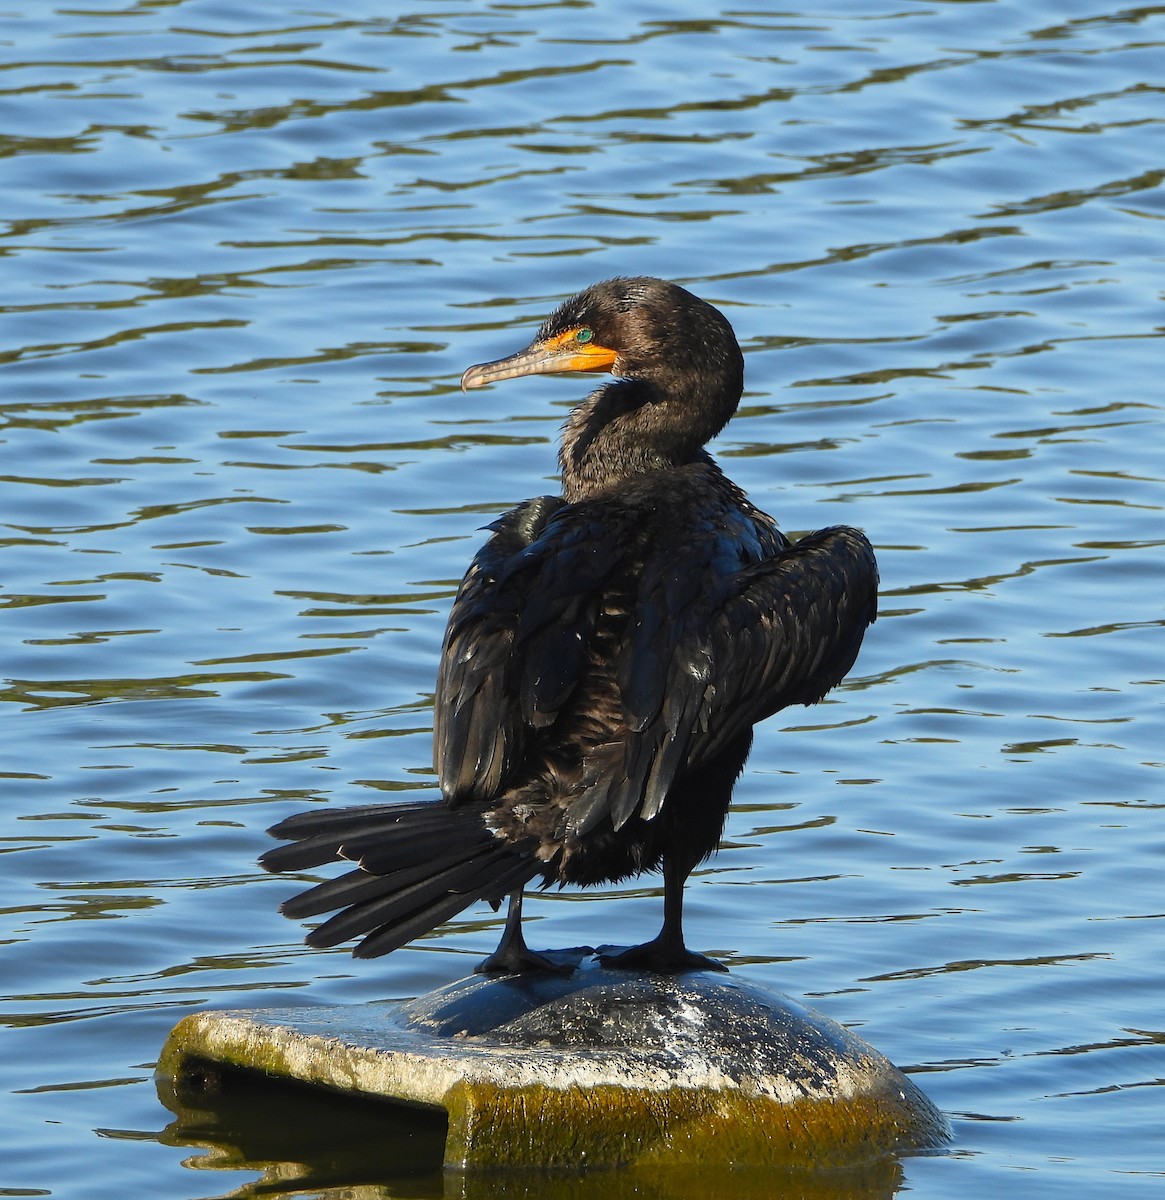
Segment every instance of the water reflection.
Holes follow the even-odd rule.
[[[248,1072],[191,1066],[185,1077],[173,1085],[159,1081],[161,1099],[176,1116],[160,1137],[165,1144],[200,1151],[185,1160],[189,1168],[218,1172],[261,1171],[261,1177],[221,1193],[233,1197],[312,1195],[381,1198],[447,1197],[468,1200],[510,1196],[565,1200],[602,1195],[682,1200],[717,1195],[727,1186],[733,1196],[767,1198],[777,1194],[802,1200],[873,1200],[894,1195],[902,1180],[901,1166],[891,1161],[824,1175],[765,1170],[649,1169],[569,1175],[519,1172],[479,1175],[441,1172],[447,1124],[444,1114],[320,1093],[313,1089],[264,1080]]]

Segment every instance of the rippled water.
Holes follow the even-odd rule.
[[[167,1125],[151,1066],[174,1021],[201,1007],[353,1002],[418,993],[465,972],[495,941],[498,920],[485,908],[387,960],[357,965],[343,952],[308,952],[275,907],[290,887],[255,868],[267,824],[310,801],[352,803],[430,786],[430,692],[449,597],[492,515],[553,485],[555,434],[582,380],[521,380],[464,398],[455,385],[464,365],[518,348],[555,301],[617,272],[675,277],[726,310],[747,350],[746,402],[715,450],[734,477],[792,533],[843,520],[866,528],[880,551],[884,610],[847,685],[819,708],[782,713],[759,733],[720,855],[689,885],[689,940],[748,977],[808,999],[910,1069],[955,1124],[950,1153],[910,1160],[866,1185],[821,1183],[815,1195],[1157,1195],[1165,1169],[1162,924],[1162,323],[1162,9],[1069,0],[716,10],[695,4],[348,4],[330,9],[164,0],[68,8],[17,0],[2,19],[0,384],[1,674],[0,1195],[191,1197],[368,1185],[359,1195],[441,1195],[442,1180],[407,1150],[325,1166],[294,1144],[267,1151]],[[644,937],[658,924],[657,879],[599,894],[555,894],[529,904],[533,943],[570,946],[615,922]],[[640,1194],[683,1194],[686,1183],[639,1179]],[[625,1194],[614,1178],[586,1183],[587,1195]]]

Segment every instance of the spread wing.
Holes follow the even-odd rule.
[[[557,498],[541,497],[512,510],[490,526],[495,532],[473,561],[456,598],[446,632],[436,689],[434,727],[435,762],[443,794],[448,803],[496,797],[522,760],[534,732],[551,727],[576,690],[587,666],[587,651],[608,581],[625,556],[625,545],[599,519]]]
[[[877,571],[872,548],[861,533],[843,526],[824,530],[790,546],[774,533],[760,541],[749,518],[740,513],[661,540],[643,525],[643,514],[546,498],[528,502],[495,522],[493,535],[474,560],[454,603],[444,645],[435,704],[435,760],[443,794],[449,803],[497,798],[540,739],[575,746],[582,756],[578,793],[569,803],[569,833],[579,837],[608,816],[617,829],[634,815],[650,820],[660,811],[673,784],[687,769],[703,765],[758,721],[788,704],[818,701],[851,667],[876,608]]]
[[[638,610],[651,616],[637,624],[625,645],[618,673],[629,733],[620,743],[596,750],[587,790],[570,809],[570,830],[579,837],[608,815],[617,829],[635,814],[648,821],[660,811],[673,784],[686,770],[705,764],[758,721],[790,704],[814,704],[844,677],[855,660],[867,627],[876,618],[878,573],[873,549],[862,533],[849,527],[834,527],[814,533],[760,561],[729,570],[712,555],[699,573],[689,561],[680,572],[645,579]]]

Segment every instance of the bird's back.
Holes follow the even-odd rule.
[[[633,819],[650,820],[661,810],[674,783],[764,716],[820,687],[821,694],[847,670],[872,614],[873,557],[860,533],[845,530],[798,551],[708,458],[676,469],[645,473],[572,505],[548,498],[528,502],[501,518],[467,575],[451,614],[436,695],[436,762],[447,802],[485,801],[498,809],[493,823],[512,838],[537,833],[547,861],[607,822],[617,832]],[[813,602],[814,585],[831,576],[860,594]]]

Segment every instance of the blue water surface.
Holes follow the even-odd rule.
[[[307,948],[276,906],[295,886],[256,868],[266,826],[302,807],[432,795],[431,696],[444,620],[456,585],[492,517],[522,498],[555,489],[556,430],[586,381],[539,377],[460,395],[463,367],[519,348],[560,298],[611,274],[654,274],[682,281],[731,317],[747,355],[746,398],[714,450],[729,473],[792,534],[843,521],[866,528],[882,562],[882,613],[848,682],[819,707],[785,711],[760,729],[721,850],[688,884],[688,940],[744,977],[807,999],[911,1071],[955,1127],[947,1153],[903,1160],[887,1185],[816,1184],[815,1196],[1158,1196],[1165,1176],[1162,627],[1165,622],[1162,313],[1165,10],[1085,0],[986,0],[785,8],[650,3],[350,3],[311,8],[198,0],[15,1],[1,18],[0,669],[0,1197],[460,1196],[463,1183],[405,1163],[363,1171],[257,1158],[182,1133],[158,1097],[152,1066],[173,1023],[201,1008],[347,1003],[415,995],[467,972],[496,941],[500,920],[486,906],[374,964]],[[651,936],[660,918],[658,878],[600,891],[552,893],[528,903],[531,942],[554,946]],[[639,1179],[640,1194],[685,1195],[682,1182]],[[626,1180],[589,1178],[587,1196],[624,1195]],[[725,1178],[722,1195],[751,1195],[754,1182]]]

